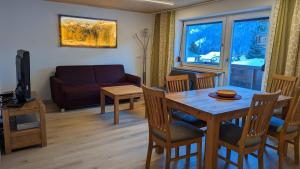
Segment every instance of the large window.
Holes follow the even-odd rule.
[[[223,24],[220,20],[219,22],[213,22],[194,24],[189,25],[189,24],[186,25],[185,34],[186,32],[185,39],[185,54],[184,61],[185,63],[194,64],[214,66],[218,66],[220,65],[220,61],[222,44],[222,36]]]
[[[269,20],[270,10],[266,10],[235,14],[225,16],[200,19],[198,20],[184,21],[182,44],[181,49],[182,65],[187,66],[199,67],[202,69],[208,69],[224,73],[224,80],[226,85],[230,85],[259,90],[261,90],[263,73],[267,48],[269,27]]]

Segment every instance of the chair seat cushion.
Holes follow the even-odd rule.
[[[237,125],[230,123],[224,123],[226,124],[222,124],[220,128],[220,140],[221,140],[236,146],[239,146],[239,142],[241,138],[243,130],[243,128]],[[245,147],[249,147],[259,145],[261,141],[261,137],[257,136],[258,137],[251,137],[245,140]]]
[[[172,116],[174,119],[183,121],[192,125],[196,127],[201,128],[206,126],[206,122],[195,117],[186,113],[178,111],[174,111],[173,113],[172,111]]]
[[[188,124],[184,122],[178,121],[173,121],[170,125],[171,141],[173,142],[177,142],[192,139],[203,137],[204,135],[203,131]],[[161,132],[157,130],[153,130],[153,134],[157,137],[163,140],[166,140],[166,136]]]
[[[279,133],[282,129],[284,125],[284,120],[280,119],[281,118],[275,117],[273,116],[271,119],[269,129],[270,133],[271,132]],[[294,126],[294,125],[292,126],[288,126],[287,131],[285,132],[290,133],[298,131],[298,126]]]

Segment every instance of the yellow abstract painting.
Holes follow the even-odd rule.
[[[117,48],[117,21],[113,20],[107,20],[91,18],[77,17],[73,16],[59,15],[60,42],[60,46],[80,47],[103,48]]]

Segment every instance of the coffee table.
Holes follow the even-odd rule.
[[[134,109],[134,98],[141,97],[143,94],[142,88],[132,85],[125,85],[123,86],[102,87],[101,90],[101,113],[105,113],[105,96],[107,96],[113,99],[114,101],[114,124],[119,124],[119,101],[123,99],[130,99],[130,110]]]

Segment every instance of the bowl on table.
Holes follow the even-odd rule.
[[[220,97],[231,98],[234,98],[237,94],[237,92],[233,90],[230,90],[225,89],[221,90],[219,90],[215,93]]]

